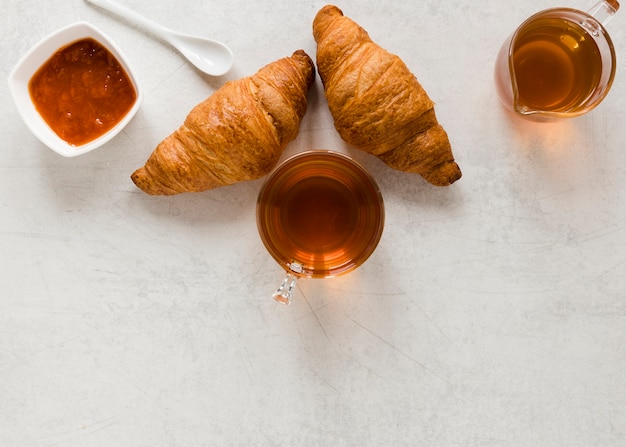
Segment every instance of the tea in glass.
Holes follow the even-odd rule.
[[[371,255],[381,238],[384,222],[384,208],[381,193],[375,181],[363,167],[346,155],[333,151],[317,150],[300,153],[286,160],[270,175],[262,187],[257,200],[257,223],[260,236],[270,255],[290,274],[299,277],[326,278],[344,274],[358,267]]]
[[[505,106],[527,118],[539,121],[547,121],[557,118],[578,116],[595,108],[607,95],[615,76],[616,60],[613,43],[604,26],[620,8],[617,0],[604,0],[597,3],[587,12],[569,8],[555,8],[542,11],[530,17],[506,40],[497,57],[494,72],[497,90]]]
[[[524,107],[549,111],[567,111],[582,103],[593,94],[594,90],[599,83],[602,70],[602,58],[598,46],[588,32],[580,24],[563,19],[547,17],[534,21],[520,31],[517,37],[512,59],[518,91],[518,101]]]

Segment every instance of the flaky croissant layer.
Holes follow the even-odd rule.
[[[332,5],[327,5],[318,12],[313,21],[313,33],[317,46],[317,67],[335,126],[342,139],[355,147],[375,155],[393,168],[403,171],[419,173],[430,183],[440,186],[448,185],[461,178],[461,172],[454,159],[447,134],[439,124],[435,115],[433,103],[415,77],[399,57],[390,53],[372,41],[367,32],[354,21],[344,16],[340,9]]]
[[[144,192],[154,195],[170,195],[186,192],[198,192],[246,180],[252,180],[264,176],[274,167],[287,144],[297,137],[301,120],[305,113],[307,105],[307,93],[315,78],[315,69],[312,59],[302,50],[297,50],[292,56],[275,61],[262,68],[254,75],[229,82],[191,110],[181,127],[163,140],[154,150],[145,164],[131,175],[133,182]]]

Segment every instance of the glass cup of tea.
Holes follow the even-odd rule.
[[[366,169],[347,155],[329,150],[310,150],[289,157],[272,171],[262,186],[258,196],[256,210],[257,226],[262,241],[271,256],[286,272],[286,277],[272,296],[279,302],[289,305],[297,278],[329,278],[348,273],[364,263],[374,251],[382,235],[384,223],[384,204],[378,185]]]
[[[500,97],[505,106],[523,117],[536,121],[550,121],[557,118],[574,117],[588,112],[597,106],[606,96],[613,82],[616,66],[616,57],[612,41],[604,26],[619,9],[618,0],[599,1],[587,12],[569,8],[555,8],[542,11],[531,16],[506,40],[497,57],[494,70],[496,86]]]

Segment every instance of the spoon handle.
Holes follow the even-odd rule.
[[[127,19],[135,24],[139,25],[156,35],[164,39],[169,41],[169,36],[172,32],[172,31],[150,20],[125,6],[124,6],[113,0],[87,0],[87,1],[111,12]]]

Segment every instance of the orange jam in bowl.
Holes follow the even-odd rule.
[[[130,78],[120,63],[110,51],[96,40],[90,37],[78,40],[59,49],[38,69],[29,81],[28,88],[32,102],[43,119],[58,136],[71,145],[80,146],[99,138],[117,125],[132,108],[137,98],[137,93]]]
[[[85,154],[107,143],[128,125],[140,108],[143,98],[142,88],[126,55],[106,34],[87,22],[80,21],[60,28],[42,39],[23,55],[9,74],[8,81],[10,92],[20,116],[33,135],[55,152],[65,157],[73,157]]]

